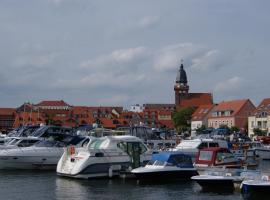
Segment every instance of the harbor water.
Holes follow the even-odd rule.
[[[43,200],[53,199],[60,200],[85,200],[98,199],[102,200],[125,199],[134,200],[141,199],[170,200],[174,199],[189,200],[236,200],[244,199],[238,190],[232,193],[212,192],[203,192],[198,184],[192,181],[177,182],[171,183],[140,183],[135,180],[113,179],[83,180],[58,177],[54,171],[31,171],[17,170],[15,171],[0,171],[0,189],[1,199],[13,200],[26,199],[30,200],[34,199]],[[270,165],[270,161],[263,161],[259,167],[264,171],[269,171]]]

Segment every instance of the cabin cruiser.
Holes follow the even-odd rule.
[[[8,149],[4,149],[0,150],[0,169],[55,169],[58,161],[63,153],[64,151],[64,147],[68,145],[82,145],[85,140],[90,140],[87,138],[78,136],[74,136],[63,134],[51,134],[48,139],[44,139],[40,141],[34,145],[29,147],[25,147]]]
[[[183,180],[188,180],[193,176],[198,175],[197,171],[193,166],[193,164],[190,156],[186,155],[182,153],[174,152],[163,152],[161,153],[152,155],[152,159],[143,167],[136,168],[131,171],[131,173],[135,175],[137,179],[142,180],[148,180],[153,181],[151,180],[160,181]]]
[[[171,150],[174,151],[181,152],[191,156],[193,161],[194,161],[200,149],[208,148],[211,147],[215,147],[228,148],[228,145],[226,141],[222,140],[204,139],[195,139],[191,140],[182,140],[180,144],[179,144],[173,149]]]
[[[131,169],[144,165],[150,160],[152,153],[142,141],[142,140],[134,136],[105,136],[107,137],[96,138],[93,142],[89,142],[85,147],[76,148],[72,147],[66,148],[64,153],[58,163],[57,167],[57,171],[58,175],[71,177],[78,178],[88,178],[107,177],[118,176],[121,172],[125,171],[130,172]]]

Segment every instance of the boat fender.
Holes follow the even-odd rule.
[[[95,157],[104,157],[104,154],[101,152],[99,152],[95,154]]]
[[[109,177],[111,178],[113,175],[113,169],[112,168],[114,167],[110,166],[108,172]]]

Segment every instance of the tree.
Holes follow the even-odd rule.
[[[190,130],[191,120],[192,115],[195,110],[194,108],[190,107],[186,108],[184,108],[180,110],[173,113],[173,121],[174,125],[178,132],[183,132],[189,130]]]
[[[230,129],[231,134],[232,133],[235,132],[239,132],[241,130],[236,126],[232,126]]]
[[[258,128],[255,128],[253,129],[254,135],[259,136],[265,136],[267,132],[266,131],[262,131],[262,130]]]
[[[207,126],[203,125],[202,126],[196,129],[196,133],[198,134],[202,134],[206,129],[206,127]]]

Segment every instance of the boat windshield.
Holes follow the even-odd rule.
[[[46,126],[43,126],[39,128],[32,133],[32,136],[36,137],[40,137],[44,132],[47,128]]]
[[[13,139],[6,144],[8,145],[14,145],[21,139],[14,139],[16,138]]]
[[[92,149],[100,149],[100,148],[102,144],[103,143],[107,140],[105,139],[98,139],[94,141],[90,144],[89,148]]]

